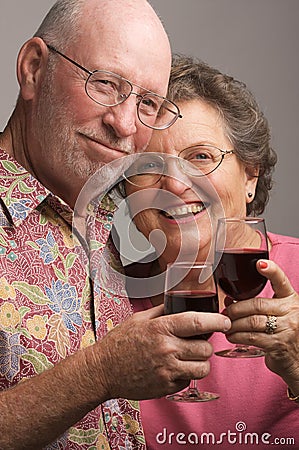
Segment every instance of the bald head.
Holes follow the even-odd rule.
[[[117,64],[117,72],[136,83],[148,88],[143,83],[143,76],[147,71],[152,81],[158,75],[158,84],[150,88],[165,96],[166,90],[159,87],[162,82],[164,86],[168,83],[169,72],[171,61],[171,52],[168,38],[159,18],[146,0],[88,0],[84,6],[81,25],[81,31],[78,44],[84,45],[86,50],[86,38],[92,42],[92,47],[99,50],[98,54],[101,59],[100,50],[104,47],[107,52],[105,62],[101,62],[103,68],[114,71]],[[162,76],[159,80],[159,72]],[[131,66],[128,73],[127,68]]]
[[[94,61],[94,66],[89,65],[89,69],[96,69],[100,68],[110,70],[118,64],[119,68],[116,72],[130,79],[136,83],[141,84],[142,72],[151,71],[153,79],[158,76],[155,92],[165,96],[167,86],[159,87],[159,84],[167,84],[171,65],[171,50],[168,38],[162,23],[151,5],[145,0],[58,0],[51,8],[35,35],[43,38],[46,42],[67,53],[73,52],[73,56],[79,55],[81,50],[86,57],[80,61]],[[134,75],[124,73],[133,61],[135,65]],[[95,57],[96,52],[100,58],[103,50],[105,51],[105,61],[101,58],[100,66]]]
[[[161,38],[161,45],[169,46],[168,38],[161,22],[151,5],[145,0],[58,0],[49,11],[34,36],[39,36],[51,41],[53,45],[57,46],[62,50],[67,46],[69,42],[76,42],[78,38],[86,38],[88,34],[84,36],[81,29],[82,25],[86,24],[86,29],[92,25],[99,26],[104,25],[108,19],[110,26],[114,23],[120,23],[129,27],[131,22],[135,20],[140,22],[143,26],[144,30],[150,29]]]
[[[124,31],[134,31],[132,27],[138,28],[140,32],[139,39],[143,39],[143,34],[149,43],[157,46],[156,51],[162,51],[166,50],[170,53],[170,48],[168,38],[161,22],[156,13],[149,3],[145,0],[88,0],[84,5],[85,14],[87,29],[92,24],[109,33],[109,30],[114,33],[114,39],[120,39]],[[143,50],[148,52],[148,47]]]

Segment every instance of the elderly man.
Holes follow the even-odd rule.
[[[24,44],[18,56],[17,69],[20,92],[14,112],[0,138],[0,171],[1,181],[0,204],[0,390],[0,449],[14,449],[63,448],[68,449],[107,448],[146,448],[139,416],[138,403],[122,399],[154,398],[183,388],[191,377],[200,377],[208,371],[207,360],[196,363],[196,346],[176,337],[196,333],[199,322],[196,315],[190,320],[190,315],[177,319],[163,316],[161,307],[131,317],[130,304],[125,295],[113,292],[113,287],[94,287],[86,270],[89,254],[85,247],[80,254],[77,237],[72,235],[72,214],[80,191],[89,178],[101,166],[125,155],[142,151],[148,143],[153,129],[164,129],[172,125],[179,115],[177,106],[165,99],[171,62],[171,53],[168,39],[159,19],[146,0],[59,0],[54,4],[35,35]],[[96,215],[96,228],[92,245],[98,248],[112,249],[109,238],[115,205],[108,199]],[[225,317],[216,316],[215,329],[224,330]]]

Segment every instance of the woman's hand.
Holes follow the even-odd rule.
[[[280,267],[272,261],[268,260],[259,260],[257,264],[257,268],[259,272],[270,280],[274,293],[273,298],[262,298],[258,297],[251,299],[232,303],[227,299],[226,304],[227,306],[225,314],[232,320],[232,326],[227,335],[228,340],[233,343],[239,343],[249,345],[254,345],[263,349],[265,353],[265,362],[268,368],[273,372],[281,376],[294,394],[299,395],[299,295],[294,290],[288,279]]]

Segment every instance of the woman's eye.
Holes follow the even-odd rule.
[[[143,165],[139,167],[139,173],[156,172],[162,167],[161,164],[152,161],[150,162],[149,162],[142,164]]]
[[[192,162],[196,163],[197,162],[213,162],[218,161],[221,157],[221,152],[218,148],[211,145],[199,145],[181,152],[181,156],[185,159]]]
[[[205,161],[207,162],[213,160],[213,155],[209,152],[200,150],[200,151],[189,154],[186,159],[191,162],[201,162]]]
[[[201,160],[205,160],[210,158],[212,157],[208,154],[206,153],[198,153],[194,155],[193,156],[191,159]]]

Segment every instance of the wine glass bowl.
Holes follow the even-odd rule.
[[[168,264],[165,279],[164,306],[164,314],[175,314],[188,311],[208,313],[212,313],[219,312],[217,289],[213,274],[213,264],[206,262],[176,262]],[[198,390],[196,380],[191,380],[189,387],[184,391],[166,396],[168,400],[180,402],[205,402],[219,398],[218,394]],[[209,339],[213,333],[199,334],[201,335],[192,336],[188,339]]]
[[[224,293],[235,301],[240,301],[249,299],[254,297],[260,293],[267,282],[267,278],[260,274],[256,268],[256,264],[259,259],[268,259],[268,245],[265,222],[263,218],[247,217],[242,218],[222,218],[218,220],[215,247],[215,259],[218,263],[215,272],[215,276],[219,287]],[[264,356],[263,351],[252,346],[237,345],[234,349],[216,352],[217,356],[236,357],[249,357]]]

